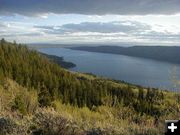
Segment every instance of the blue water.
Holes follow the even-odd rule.
[[[167,89],[175,91],[179,91],[180,90],[176,87],[174,85],[172,77],[174,74],[180,81],[180,65],[163,62],[147,59],[140,58],[121,55],[111,54],[98,53],[92,52],[80,51],[62,48],[44,48],[42,49],[38,49],[38,51],[48,54],[59,56],[63,56],[65,61],[69,61],[75,63],[76,67],[70,69],[70,70],[75,71],[95,74],[99,76],[107,77],[113,79],[119,80],[123,80],[127,82],[144,86],[149,87],[159,88],[163,89]]]

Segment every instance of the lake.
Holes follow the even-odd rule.
[[[174,64],[163,62],[147,59],[127,56],[121,55],[111,54],[99,53],[82,51],[74,50],[63,48],[41,48],[43,49],[38,49],[38,51],[48,54],[65,57],[64,58],[65,61],[69,61],[75,63],[77,66],[69,70],[88,73],[92,73],[99,76],[107,77],[111,79],[121,80],[125,81],[129,83],[135,84],[147,87],[151,87],[164,89],[168,89],[179,92],[179,90],[174,84],[172,80],[174,80],[173,77],[177,77],[180,81],[180,65],[178,64]]]

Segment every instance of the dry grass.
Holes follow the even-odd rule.
[[[174,112],[165,115],[159,118],[159,124],[157,125],[154,124],[155,120],[152,116],[144,115],[146,114],[140,115],[132,108],[120,106],[113,107],[103,106],[95,107],[91,110],[86,107],[80,108],[69,105],[62,104],[60,101],[54,101],[53,106],[55,108],[38,108],[37,93],[35,90],[29,90],[20,86],[12,80],[8,79],[3,82],[1,82],[0,87],[0,134],[4,134],[23,135],[36,133],[36,134],[69,135],[125,135],[134,135],[145,134],[149,135],[162,134],[164,126],[164,119],[176,119],[180,117],[180,113],[176,112],[179,108],[179,102],[175,100],[175,96],[180,96],[168,92],[164,92],[165,97],[164,101],[161,106],[165,108],[168,103],[170,107],[169,109],[175,108]],[[20,96],[27,112],[23,115],[21,111],[17,110],[12,111],[12,106],[17,96]]]

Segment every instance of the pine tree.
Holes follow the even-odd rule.
[[[44,84],[41,86],[40,93],[38,95],[38,101],[41,107],[46,107],[51,105],[51,100],[49,92]]]

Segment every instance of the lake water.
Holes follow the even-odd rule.
[[[59,56],[63,56],[65,61],[69,61],[75,63],[77,66],[69,70],[75,71],[95,74],[99,76],[107,77],[112,79],[121,80],[131,83],[140,85],[148,87],[151,87],[165,89],[170,89],[174,91],[179,91],[179,89],[175,88],[174,84],[172,80],[174,74],[176,78],[180,79],[180,65],[176,64],[172,64],[164,62],[156,61],[153,60],[140,58],[121,55],[100,53],[81,51],[62,48],[41,48],[43,49],[38,49],[38,51],[48,54]]]

